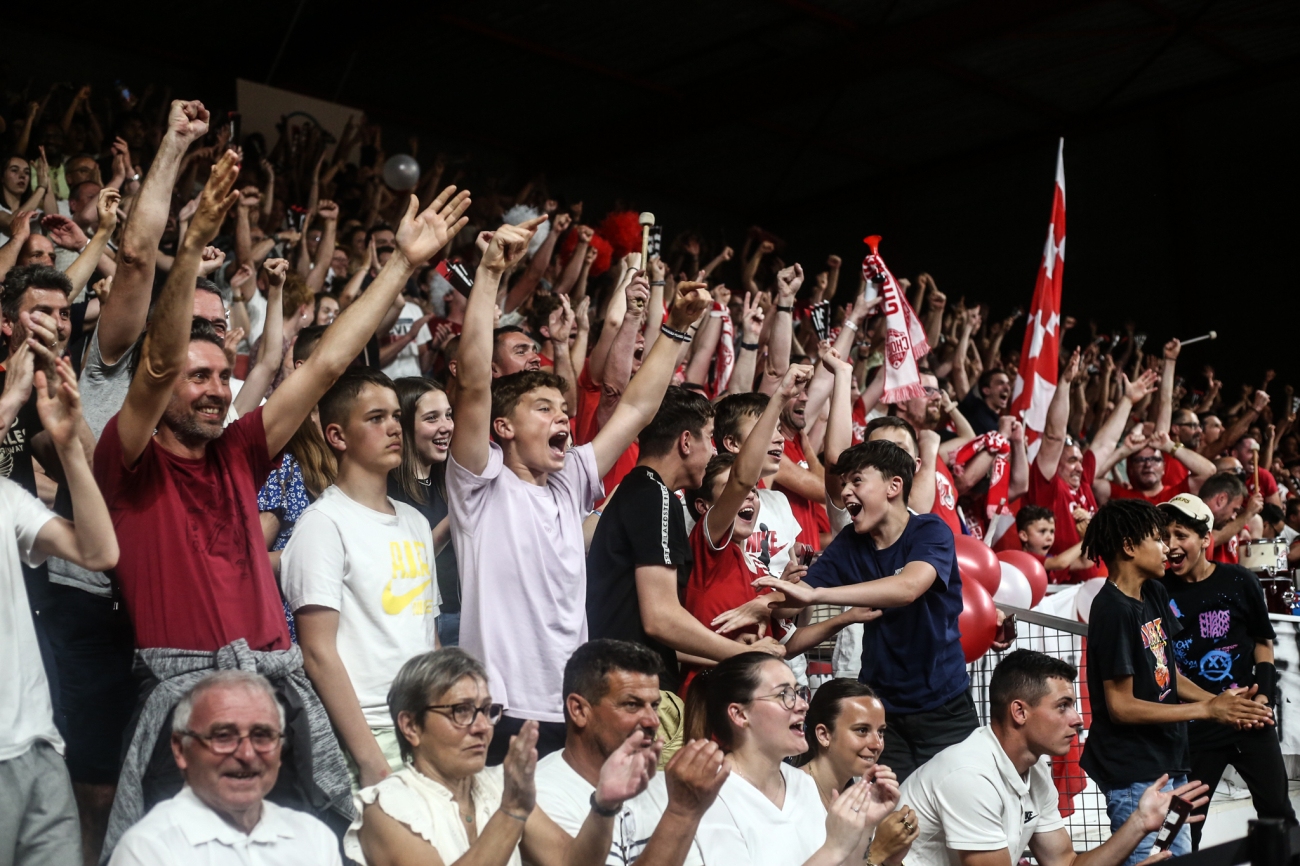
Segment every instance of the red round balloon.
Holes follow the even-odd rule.
[[[959,617],[962,648],[967,662],[972,662],[981,657],[990,649],[997,635],[997,611],[991,596],[980,583],[963,579],[962,585],[963,609]]]
[[[1001,568],[998,558],[989,546],[972,536],[960,535],[955,537],[955,551],[963,583],[974,581],[981,585],[990,597],[997,592],[1001,579]]]
[[[1037,605],[1045,595],[1048,579],[1045,568],[1041,560],[1026,551],[1020,550],[1006,550],[998,553],[997,558],[1019,569],[1029,581],[1032,593],[1031,607]]]

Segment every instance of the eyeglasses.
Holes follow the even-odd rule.
[[[483,714],[489,725],[495,726],[500,720],[505,706],[499,703],[492,703],[476,706],[469,701],[457,704],[451,705],[431,705],[424,707],[424,711],[434,711],[450,718],[456,726],[467,727],[475,722],[479,713]]]
[[[812,695],[810,687],[804,686],[786,686],[776,694],[756,697],[753,700],[779,700],[786,710],[794,710],[798,700],[802,700],[807,704],[810,700]]]
[[[1185,427],[1192,430],[1196,430],[1203,429],[1203,425],[1198,421],[1192,422],[1176,422],[1173,426]]]
[[[248,739],[253,749],[260,754],[267,754],[274,751],[280,744],[284,736],[282,732],[259,728],[242,735],[235,730],[223,730],[213,734],[203,734],[190,730],[182,731],[183,735],[195,738],[216,755],[230,755],[237,751],[244,739]]]
[[[935,396],[939,395],[942,391],[938,388],[929,386],[923,386],[924,393],[928,396]]]
[[[1137,457],[1132,458],[1133,462],[1138,465],[1147,464],[1154,464],[1163,462],[1163,455],[1151,455],[1153,456]]]

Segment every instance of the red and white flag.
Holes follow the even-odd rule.
[[[923,328],[892,274],[885,265],[878,252],[880,236],[874,235],[863,239],[872,251],[864,258],[862,266],[864,278],[879,284],[886,316],[885,375],[885,388],[879,402],[890,404],[923,397],[924,391],[916,361],[930,352]]]
[[[1056,389],[1058,379],[1061,297],[1066,233],[1065,186],[1062,137],[1059,146],[1051,219],[1043,256],[1037,277],[1011,402],[1011,413],[1023,420],[1032,456],[1037,450],[1036,443],[1044,429],[1048,408]]]

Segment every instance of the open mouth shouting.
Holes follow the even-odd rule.
[[[1177,549],[1171,549],[1166,559],[1166,568],[1175,571],[1185,562],[1186,558],[1185,552]]]
[[[845,500],[844,505],[845,509],[851,517],[855,517],[862,511],[862,507],[861,503],[854,500]]]
[[[548,441],[552,456],[562,460],[569,441],[569,435],[567,431],[561,431],[552,435]]]
[[[752,521],[755,517],[756,513],[756,509],[751,505],[746,505],[740,509],[737,515],[739,519],[747,523]]]

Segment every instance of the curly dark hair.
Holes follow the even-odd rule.
[[[1168,520],[1158,507],[1144,500],[1136,499],[1121,499],[1112,501],[1101,507],[1090,522],[1082,542],[1082,554],[1091,560],[1104,562],[1113,573],[1112,567],[1127,544],[1137,546],[1150,537],[1161,537]]]

